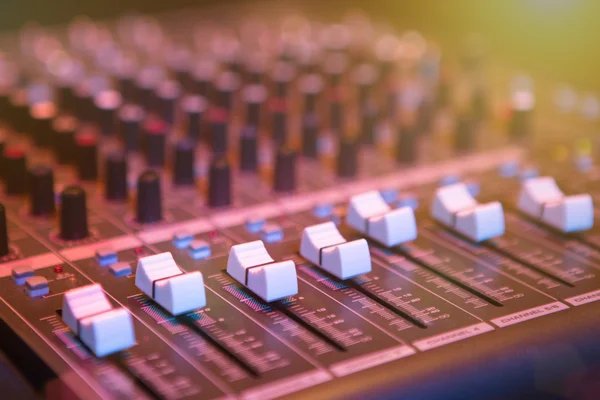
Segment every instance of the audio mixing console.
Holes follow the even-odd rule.
[[[19,35],[2,38],[0,63],[1,177],[3,185],[0,210],[0,386],[6,398],[155,399],[386,398],[597,398],[600,357],[600,228],[593,211],[600,198],[600,170],[594,165],[591,145],[600,107],[595,97],[584,98],[581,111],[574,91],[564,89],[554,98],[548,86],[492,70],[475,50],[444,58],[435,44],[417,32],[398,33],[357,13],[328,22],[290,14],[206,18],[194,12],[158,19],[132,15],[107,23],[78,18],[66,28],[25,27]]]

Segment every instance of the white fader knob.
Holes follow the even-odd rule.
[[[360,239],[349,242],[342,236],[333,222],[328,222],[305,228],[302,235],[300,253],[302,256],[331,274],[341,279],[346,279],[367,273],[371,271],[371,260],[368,245],[366,239]]]
[[[348,212],[346,219],[347,224],[372,239],[387,246],[394,246],[409,241],[414,240],[417,236],[417,228],[413,209],[409,207],[403,207],[398,209],[392,210],[379,192],[374,190],[359,195],[353,196],[350,201]]]
[[[476,242],[487,240],[504,234],[505,228],[503,208],[499,202],[492,202],[483,204],[479,204],[470,193],[466,185],[462,183],[455,184],[439,188],[436,192],[431,209],[431,216],[437,221]]]
[[[277,262],[270,256],[261,240],[250,242],[232,246],[229,253],[227,268],[227,272],[236,280],[245,286],[265,301],[270,302],[294,295],[298,293],[298,288],[296,271],[294,262],[290,260]]]
[[[87,286],[70,290],[63,296],[62,318],[65,323],[96,356],[100,357],[130,348],[135,345],[135,338],[132,318],[129,312],[122,308],[114,309],[99,284],[92,284]]]
[[[144,257],[138,260],[135,282],[136,286],[174,316],[182,314],[204,307],[206,303],[206,298],[203,277],[199,271],[185,273],[179,268],[170,252]]]
[[[591,196],[587,194],[565,196],[558,187],[554,179],[550,177],[540,177],[527,180],[523,182],[518,202],[518,207],[520,211],[552,227],[565,233],[583,231],[592,228],[594,220],[593,209],[593,202]]]

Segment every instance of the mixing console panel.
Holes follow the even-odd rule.
[[[214,22],[192,13],[174,18],[125,17],[109,23],[78,19],[66,28],[25,27],[17,37],[3,37],[0,63],[1,177],[3,184],[0,212],[0,364],[29,390],[20,389],[18,398],[189,399],[352,398],[492,398],[553,392],[544,385],[576,379],[580,391],[570,388],[572,398],[586,398],[587,382],[598,382],[598,374],[580,372],[574,379],[570,367],[590,361],[599,364],[600,228],[594,217],[600,177],[589,146],[598,113],[598,100],[584,98],[581,116],[574,109],[572,90],[562,89],[553,103],[549,90],[522,76],[513,79],[486,69],[481,54],[472,49],[455,60],[442,56],[435,44],[416,32],[397,33],[357,13],[330,23],[290,14]]]

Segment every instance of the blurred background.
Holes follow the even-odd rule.
[[[438,39],[446,51],[456,51],[469,35],[476,32],[483,37],[493,58],[505,60],[510,66],[532,72],[549,80],[569,83],[585,91],[600,91],[600,80],[598,76],[600,68],[600,1],[596,0],[344,0],[305,0],[298,3],[311,11],[331,17],[348,8],[361,8],[376,17],[385,18],[400,29],[409,28],[420,30]],[[14,31],[28,21],[34,20],[44,24],[65,24],[75,16],[83,14],[95,18],[108,18],[130,11],[137,11],[145,13],[158,13],[182,8],[211,6],[229,4],[233,7],[240,4],[251,4],[251,0],[15,0],[1,0],[0,5],[0,31]],[[278,0],[278,6],[285,4],[285,0]],[[290,7],[294,8],[294,2],[290,2]]]

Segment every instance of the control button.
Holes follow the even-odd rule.
[[[30,214],[34,216],[45,216],[54,214],[55,210],[54,180],[53,176],[53,172],[50,167],[42,166],[38,166],[31,169],[29,173],[29,192]]]
[[[274,175],[274,190],[278,192],[289,192],[295,190],[296,186],[296,155],[295,151],[284,147],[279,149],[276,156]]]
[[[76,162],[79,179],[86,181],[95,181],[98,175],[97,156],[98,158],[97,140],[94,132],[88,130],[77,132],[75,139],[76,147]]]
[[[0,256],[4,256],[8,254],[10,250],[9,245],[9,240],[7,227],[6,210],[4,205],[0,204]]]
[[[144,125],[145,133],[145,155],[148,166],[153,167],[163,167],[165,162],[165,155],[166,137],[168,126],[163,120],[151,119]]]
[[[155,171],[144,171],[138,179],[137,192],[136,221],[140,223],[153,223],[162,220],[162,207],[160,177]]]
[[[594,220],[594,211],[592,197],[587,194],[565,196],[558,187],[554,179],[550,177],[541,177],[537,178],[533,178],[523,182],[518,202],[518,207],[520,211],[554,228],[566,233],[582,231],[592,228]]]
[[[86,207],[86,193],[81,187],[75,186],[71,186],[64,189],[61,194],[60,225],[60,237],[65,240],[75,240],[82,239],[88,236],[87,210]]]
[[[63,164],[72,163],[75,158],[75,135],[79,122],[75,117],[67,114],[63,114],[54,119],[53,122],[54,137],[52,141],[56,158],[58,163]]]
[[[203,276],[199,271],[184,273],[177,265],[170,251],[160,254],[144,257],[138,260],[135,283],[140,290],[153,299],[161,306],[173,315],[179,315],[206,306],[206,300]]]
[[[26,280],[34,276],[34,272],[30,265],[21,265],[20,266],[16,266],[12,268],[12,278],[14,282],[18,285],[23,285]]]
[[[476,197],[480,194],[481,188],[480,184],[477,182],[473,181],[464,182],[468,191],[472,197]]]
[[[407,207],[392,210],[378,191],[373,190],[359,195],[354,196],[351,198],[346,220],[348,225],[371,238],[387,246],[394,246],[409,241],[414,240],[417,236],[417,228],[414,213],[411,208]]]
[[[313,215],[317,217],[318,218],[326,218],[330,217],[333,213],[334,209],[332,204],[330,203],[319,203],[313,207]]]
[[[191,258],[195,260],[205,259],[211,256],[211,249],[209,243],[203,240],[193,240],[188,246],[188,253]]]
[[[143,108],[135,104],[126,104],[118,111],[118,126],[119,134],[127,152],[136,151],[140,150],[141,139],[141,126],[142,122],[145,118],[145,114]]]
[[[593,159],[589,156],[580,156],[576,158],[575,163],[577,170],[584,173],[590,171],[593,166]]]
[[[211,139],[210,144],[212,153],[216,155],[221,155],[226,153],[228,149],[228,112],[223,109],[213,109],[210,111],[211,127]]]
[[[479,204],[472,196],[469,192],[465,184],[460,183],[440,188],[437,190],[432,204],[431,215],[435,220],[449,227],[459,233],[474,241],[479,242],[503,235],[505,230],[504,217],[502,205],[498,202],[492,202],[484,204]]]
[[[476,145],[475,140],[475,122],[472,117],[464,115],[458,117],[455,135],[455,149],[459,152],[467,152],[473,149]]]
[[[117,262],[118,260],[118,256],[115,250],[111,248],[102,248],[95,251],[95,258],[97,263],[102,266],[107,266]]]
[[[193,185],[195,180],[195,149],[194,142],[190,139],[185,139],[178,142],[176,145],[174,153],[173,170],[173,183],[176,185]]]
[[[416,210],[417,209],[419,205],[419,201],[416,195],[408,193],[406,194],[401,194],[396,204],[398,208],[403,207],[409,207],[414,210]]]
[[[498,173],[501,177],[506,178],[512,178],[517,176],[519,172],[520,167],[518,162],[516,161],[508,161],[503,163],[499,166]]]
[[[360,239],[349,242],[342,236],[333,222],[327,222],[320,224],[311,226],[304,229],[301,241],[300,254],[303,257],[322,268],[331,274],[341,279],[347,279],[367,273],[371,271],[371,260],[368,245],[366,239]]]
[[[86,286],[70,290],[63,296],[62,317],[64,322],[96,356],[100,357],[127,349],[135,345],[135,338],[133,320],[130,313],[122,308],[113,308],[99,284],[92,284]]]
[[[39,276],[33,276],[25,279],[25,287],[27,294],[31,297],[37,297],[47,295],[49,292],[49,285],[47,279],[43,277]]]
[[[4,182],[5,193],[8,195],[20,195],[25,193],[27,180],[26,159],[24,152],[20,149],[14,148],[6,148],[4,152],[4,157],[2,163],[3,170],[2,175]]]
[[[283,239],[284,235],[282,227],[276,224],[269,223],[265,225],[261,230],[262,238],[264,242],[271,243],[280,241]]]
[[[318,154],[319,131],[318,118],[316,114],[309,113],[302,117],[302,156],[309,158],[317,158]]]
[[[104,192],[106,200],[113,201],[123,201],[127,200],[128,196],[127,169],[128,171],[127,158],[123,153],[112,153],[107,155],[105,163],[105,192]]]
[[[397,189],[391,188],[387,188],[379,191],[380,194],[386,203],[391,204],[398,200],[399,193]]]
[[[442,187],[453,185],[459,183],[461,179],[460,176],[454,174],[450,174],[444,176],[440,179],[439,186]]]
[[[248,126],[243,129],[240,135],[240,155],[239,153],[240,162],[239,166],[240,170],[253,172],[257,170],[258,162],[257,154],[258,150],[257,133],[256,128],[252,126]]]
[[[539,172],[537,168],[533,167],[527,167],[520,172],[520,180],[522,181],[526,181],[526,180],[539,177]]]
[[[231,205],[231,174],[229,164],[225,158],[218,158],[211,163],[209,174],[209,183],[208,204],[212,207],[222,207]]]
[[[356,176],[358,171],[358,165],[359,147],[356,138],[345,136],[340,139],[337,163],[337,175],[342,178],[352,178]]]
[[[186,248],[193,240],[193,235],[190,233],[186,231],[178,231],[174,233],[172,240],[173,245],[177,248],[180,249]]]
[[[126,262],[116,262],[111,264],[110,263],[109,269],[112,274],[117,277],[127,276],[131,274],[132,274],[132,269],[130,264]]]
[[[184,115],[184,119],[188,137],[195,142],[202,139],[203,118],[207,107],[207,102],[204,97],[193,95],[187,95],[182,99],[181,106]]]
[[[292,260],[277,262],[274,261],[267,251],[262,241],[259,240],[242,244],[232,246],[229,253],[227,268],[227,272],[235,279],[264,300],[269,302],[292,296],[298,293],[298,288],[295,264]]]
[[[255,233],[260,232],[265,224],[265,219],[261,217],[255,217],[247,220],[245,224],[246,230],[251,233]]]
[[[396,154],[397,161],[402,164],[411,164],[415,162],[418,158],[418,133],[415,126],[411,127],[403,126],[400,130],[398,138]]]

